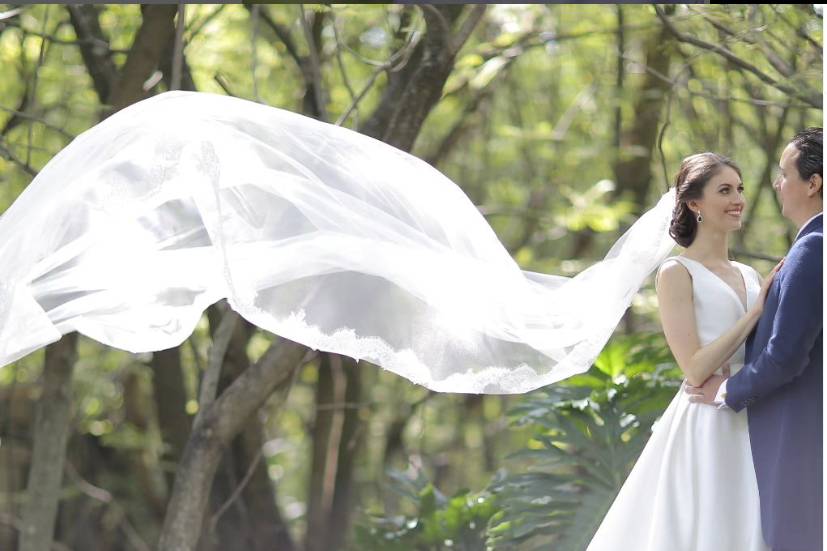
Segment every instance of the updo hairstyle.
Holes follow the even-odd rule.
[[[682,247],[689,247],[695,239],[698,227],[697,216],[688,206],[689,201],[701,199],[704,188],[711,178],[717,174],[723,167],[731,167],[741,178],[741,170],[733,161],[726,157],[712,152],[705,152],[692,155],[683,160],[675,180],[676,200],[669,231],[670,236]]]

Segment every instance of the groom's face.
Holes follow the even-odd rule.
[[[782,153],[780,164],[780,172],[773,185],[778,193],[782,208],[782,215],[793,221],[797,220],[798,214],[806,206],[808,198],[808,182],[801,177],[796,162],[799,152],[793,144],[789,144]]]

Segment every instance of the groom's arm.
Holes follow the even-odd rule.
[[[774,320],[770,339],[766,347],[755,360],[747,364],[726,383],[726,404],[735,411],[739,411],[789,382],[801,374],[808,363],[811,351],[823,327],[822,293],[823,281],[823,260],[822,239],[820,235],[810,235],[803,237],[785,261],[785,274],[779,292],[779,304]]]

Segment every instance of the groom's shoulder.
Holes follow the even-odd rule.
[[[797,268],[803,268],[808,271],[814,270],[823,271],[823,235],[820,230],[811,232],[799,238],[795,243],[789,252],[785,260],[785,266],[789,266],[793,271]]]
[[[821,253],[823,244],[823,234],[820,228],[819,230],[811,232],[799,238],[796,242],[791,250],[799,249],[807,252],[811,254],[815,252]]]

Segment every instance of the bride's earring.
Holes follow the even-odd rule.
[[[697,222],[699,222],[699,223],[703,221],[703,218],[700,212],[701,211],[698,211],[697,216]]]

